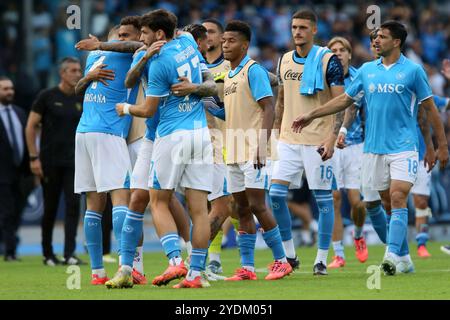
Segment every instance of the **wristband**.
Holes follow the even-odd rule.
[[[30,162],[31,162],[35,161],[39,159],[39,156],[29,156],[29,158]]]
[[[339,133],[341,133],[345,135],[347,135],[347,129],[345,127],[341,127],[339,131]]]
[[[131,106],[131,104],[127,103],[124,104],[124,108],[123,110],[124,114],[130,115],[130,110],[129,110]]]

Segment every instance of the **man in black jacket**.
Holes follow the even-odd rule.
[[[33,174],[41,179],[44,197],[44,214],[42,220],[42,246],[45,265],[52,266],[59,264],[82,264],[81,260],[75,256],[76,242],[76,236],[79,219],[79,213],[80,197],[74,193],[74,165],[75,133],[82,111],[83,95],[75,95],[75,86],[82,76],[81,66],[79,60],[75,58],[67,57],[62,60],[59,67],[60,82],[57,86],[41,91],[32,106],[26,129],[27,144],[29,149],[30,167]],[[52,242],[53,238],[53,231],[61,192],[64,192],[65,206],[65,221],[64,261],[60,261],[53,252]],[[40,148],[36,145],[39,128],[41,128]]]
[[[26,204],[27,197],[32,188],[31,177],[28,165],[28,154],[24,134],[27,118],[26,112],[19,107],[12,104],[14,97],[14,86],[11,80],[6,77],[0,77],[0,231],[4,246],[4,257],[5,261],[17,261],[16,253],[17,245],[17,233],[21,220],[21,214]]]

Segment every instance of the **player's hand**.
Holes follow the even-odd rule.
[[[263,150],[258,146],[253,158],[254,168],[259,170],[263,168],[266,164],[267,155],[266,150]]]
[[[147,51],[148,48],[145,44],[137,50],[135,52],[133,55],[133,59],[135,57],[137,53],[144,51]]]
[[[44,177],[42,167],[40,160],[41,159],[36,159],[38,160],[30,161],[30,167],[32,174],[41,179]]]
[[[172,91],[174,95],[179,97],[188,95],[193,93],[197,87],[195,84],[191,83],[187,77],[181,77],[177,79],[181,82],[172,85],[171,90]]]
[[[149,48],[147,48],[146,56],[145,54],[146,59],[152,58],[151,57],[159,52],[163,45],[167,43],[167,41],[162,40],[154,42]]]
[[[125,103],[117,103],[116,106],[116,111],[119,116],[122,117],[125,115],[124,110]]]
[[[88,73],[87,76],[93,81],[98,81],[102,83],[106,86],[109,84],[105,81],[107,80],[111,80],[111,81],[115,79],[115,73],[113,70],[103,69],[108,65],[104,64],[101,64],[96,68]]]
[[[337,139],[336,146],[336,147],[340,149],[344,149],[346,147],[345,143],[346,135],[342,132],[340,132]]]
[[[436,154],[436,157],[440,164],[440,169],[442,170],[446,168],[449,158],[449,154],[447,145],[441,147],[438,147]]]
[[[445,78],[450,81],[450,59],[444,59],[442,62],[442,69],[441,71]]]
[[[302,129],[309,125],[313,120],[309,114],[305,114],[296,118],[292,124],[292,128],[295,133],[300,133]]]
[[[90,51],[99,50],[100,44],[101,43],[98,38],[90,34],[89,33],[89,37],[90,38],[79,41],[75,46],[76,49],[79,50]]]
[[[436,153],[434,149],[434,147],[427,147],[424,157],[424,165],[427,170],[427,172],[431,172],[431,171],[434,167],[436,163]]]
[[[331,159],[334,153],[335,137],[336,136],[332,135],[327,139],[320,145],[318,150],[323,150],[319,153],[321,154],[322,161],[327,161],[325,160]]]

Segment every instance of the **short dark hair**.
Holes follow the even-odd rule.
[[[315,24],[317,24],[318,18],[315,12],[309,9],[302,9],[304,10],[299,10],[293,14],[292,19],[302,19],[309,20]]]
[[[379,30],[379,28],[376,28],[370,32],[369,37],[370,37],[370,41],[373,41],[377,36],[377,34]]]
[[[242,35],[243,35],[246,40],[250,42],[251,40],[251,29],[249,24],[243,21],[237,20],[232,20],[227,24],[225,28],[225,32],[237,32]]]
[[[391,20],[384,22],[380,27],[380,29],[388,29],[393,39],[400,39],[401,43],[399,48],[402,48],[405,42],[407,37],[407,33],[406,28],[403,24],[397,21]]]
[[[66,69],[67,68],[67,64],[72,63],[76,63],[81,65],[81,63],[79,59],[78,58],[69,56],[70,57],[65,57],[60,60],[59,65],[59,70],[62,71]]]
[[[9,77],[0,75],[0,81],[12,81]]]
[[[122,26],[131,25],[136,29],[140,31],[141,25],[141,17],[139,16],[128,16],[121,19],[120,24]]]
[[[205,39],[207,36],[207,30],[203,25],[199,24],[191,24],[186,26],[181,30],[187,32],[188,32],[193,36],[196,41],[200,39]]]
[[[203,20],[202,24],[203,23],[211,23],[216,25],[221,33],[225,32],[224,31],[224,28],[220,21],[214,18],[210,18]]]
[[[172,13],[166,10],[162,9],[158,9],[145,14],[141,19],[141,26],[148,26],[151,30],[155,32],[159,30],[162,30],[167,38],[173,38],[174,36],[175,29],[177,26],[178,20],[176,16]]]

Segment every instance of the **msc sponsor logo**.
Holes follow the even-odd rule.
[[[386,83],[382,84],[381,83],[377,84],[371,83],[368,88],[370,93],[395,93],[402,94],[405,90],[405,85],[401,84]]]

